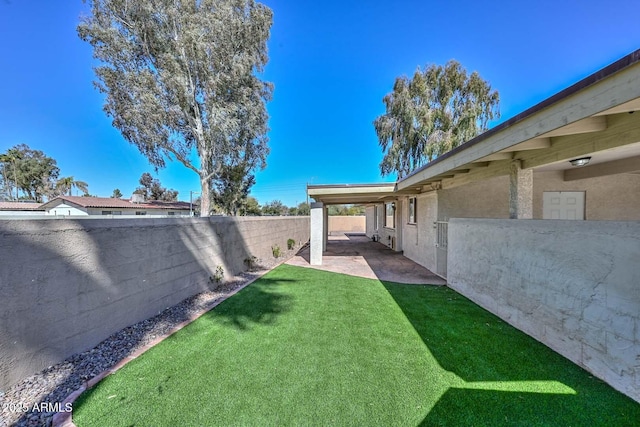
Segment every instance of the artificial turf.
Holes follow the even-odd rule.
[[[285,265],[283,264],[83,394],[74,404],[74,421],[78,427],[95,426],[367,425],[532,426],[631,426],[640,423],[640,405],[448,288],[398,284]]]

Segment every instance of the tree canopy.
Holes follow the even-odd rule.
[[[469,74],[457,61],[451,60],[445,66],[431,65],[424,70],[418,68],[412,79],[405,76],[397,78],[392,91],[383,98],[386,110],[384,114],[375,119],[374,125],[384,156],[380,166],[381,174],[386,175],[396,172],[399,178],[406,176],[413,170],[469,140],[488,129],[488,122],[493,119],[499,117],[499,94],[476,72]]]
[[[72,189],[75,188],[82,191],[83,195],[88,195],[88,185],[86,182],[74,179],[72,175],[68,177],[64,177],[57,180],[53,194],[54,196],[61,195],[72,195]]]
[[[150,173],[146,172],[141,175],[139,182],[141,186],[136,188],[134,193],[143,195],[146,200],[173,201],[177,201],[178,191],[172,189],[168,189],[162,186],[159,179],[154,178]],[[116,194],[114,189],[114,195]]]
[[[215,176],[213,187],[212,196],[213,203],[226,215],[237,215],[241,213],[242,209],[245,205],[251,186],[255,184],[255,179],[254,175],[250,173],[247,166],[243,164],[233,165],[225,164]]]
[[[78,36],[92,45],[95,58],[102,64],[95,68],[98,81],[96,85],[106,96],[105,111],[127,141],[135,145],[155,167],[164,167],[167,160],[177,160],[200,176],[202,206],[210,206],[211,183],[234,158],[241,158],[252,167],[264,167],[268,151],[266,102],[271,99],[272,85],[257,77],[268,61],[267,46],[273,14],[269,8],[252,0],[207,0],[195,1],[153,0],[91,0],[91,16],[84,19],[78,27]],[[202,209],[201,216],[208,216],[208,209]]]
[[[55,160],[39,150],[34,150],[25,144],[19,144],[9,149],[4,153],[0,154],[0,173],[3,185],[3,197],[10,199],[26,199],[43,202],[44,197],[49,195],[54,191],[57,179],[60,171]],[[22,191],[23,196],[19,197],[18,190]]]

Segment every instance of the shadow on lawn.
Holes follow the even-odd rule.
[[[449,288],[425,286],[406,285],[382,282],[420,336],[428,349],[443,369],[455,373],[462,381],[460,386],[449,388],[424,418],[422,425],[630,425],[640,419],[640,405],[537,341],[523,333]]]
[[[217,307],[206,314],[209,319],[221,319],[224,324],[232,326],[242,331],[247,330],[254,324],[274,324],[278,316],[288,311],[293,303],[293,298],[289,295],[278,292],[277,285],[289,282],[295,282],[295,280],[285,279],[274,279],[263,277],[244,289],[237,295],[223,302]]]

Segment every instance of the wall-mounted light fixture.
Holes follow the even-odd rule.
[[[570,164],[575,167],[580,167],[585,166],[590,163],[591,157],[582,157],[584,158],[579,158],[571,160],[570,159]]]

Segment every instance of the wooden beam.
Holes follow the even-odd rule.
[[[608,128],[603,132],[563,136],[554,138],[552,147],[546,150],[523,152],[521,158],[523,162],[523,168],[532,168],[561,161],[567,161],[571,159],[593,154],[597,152],[630,144],[640,142],[640,114],[631,114],[624,113],[608,117]]]
[[[606,116],[597,116],[593,117],[590,117],[577,121],[541,135],[541,136],[546,138],[569,135],[579,134],[603,131],[607,128],[607,121]]]
[[[522,151],[530,150],[547,148],[551,147],[551,138],[535,138],[530,140],[529,140],[519,144],[512,146],[501,151],[503,153]]]
[[[640,171],[640,156],[633,157],[601,163],[590,166],[583,167],[572,169],[564,170],[564,181],[570,181],[603,176]]]
[[[447,189],[449,188],[453,188],[473,182],[492,178],[498,176],[509,175],[510,171],[510,166],[511,160],[504,160],[500,161],[496,161],[491,163],[488,167],[484,168],[473,169],[470,173],[457,176],[451,179],[444,180],[441,187]]]
[[[488,167],[490,164],[490,162],[486,161],[478,161],[476,162],[470,163],[464,166],[473,169],[477,168],[481,168]]]
[[[508,153],[504,152],[497,152],[479,159],[478,158],[478,162],[489,162],[503,160],[510,160],[512,159],[512,155]]]
[[[608,115],[620,113],[625,112],[632,112],[640,110],[640,97],[635,99],[627,102],[597,114],[598,116],[603,115]]]

